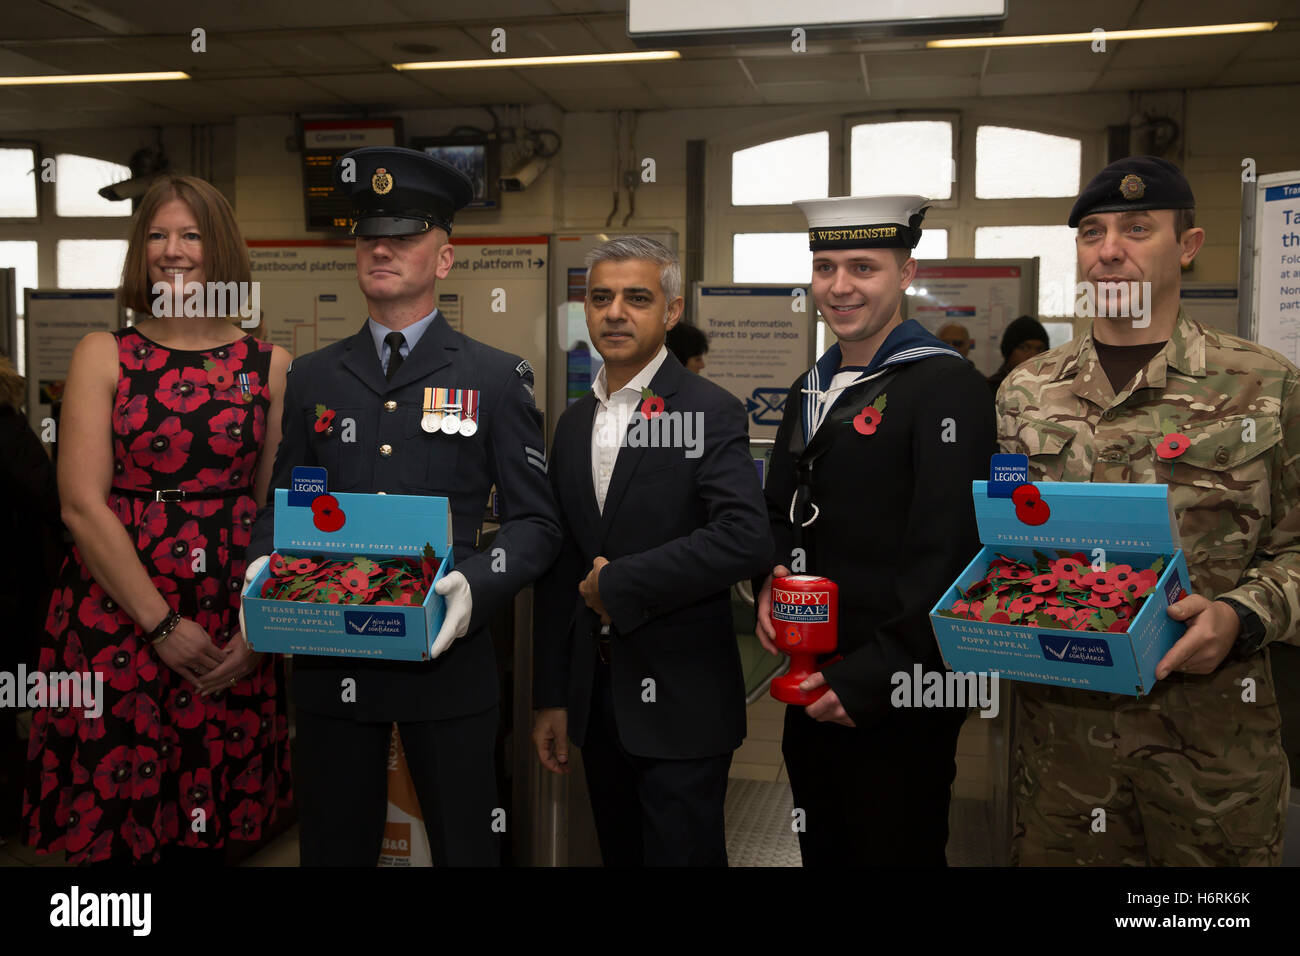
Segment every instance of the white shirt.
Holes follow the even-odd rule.
[[[816,418],[812,431],[814,435],[826,419],[830,409],[845,389],[859,380],[863,373],[863,368],[854,368],[849,370],[836,372],[829,386],[822,394],[821,399],[816,407]]]
[[[607,394],[607,366],[602,366],[592,386],[593,393],[597,400],[597,409],[594,417],[591,442],[592,478],[598,506],[602,513],[612,474],[632,416],[642,397],[642,388],[647,388],[667,357],[667,348],[662,346],[653,359],[624,386],[611,396]]]

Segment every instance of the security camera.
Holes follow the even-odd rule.
[[[137,176],[102,188],[97,192],[103,198],[113,201],[121,201],[135,199],[144,195],[156,179],[156,175]]]
[[[510,174],[499,178],[500,191],[506,192],[523,191],[535,182],[548,168],[549,159],[539,156],[534,156]]]

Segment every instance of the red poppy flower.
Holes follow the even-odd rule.
[[[1191,441],[1185,434],[1174,432],[1164,436],[1157,448],[1157,453],[1160,458],[1170,460],[1180,456],[1190,447]]]
[[[334,410],[326,409],[319,414],[314,426],[317,433],[327,432],[332,427],[336,414]]]
[[[1027,499],[1015,506],[1015,512],[1018,519],[1023,523],[1033,526],[1043,525],[1050,518],[1050,508],[1041,497]],[[1027,486],[1021,484],[1021,488]]]
[[[658,396],[652,396],[643,400],[641,404],[640,410],[647,419],[653,419],[662,414],[665,408],[665,403],[663,398]]]
[[[129,723],[134,727],[136,733],[152,740],[160,732],[160,723],[157,705],[150,694],[137,690],[126,693],[112,708],[112,714],[125,725]],[[93,722],[102,724],[102,720]]]
[[[213,797],[212,772],[209,768],[200,768],[190,772],[180,773],[178,786],[179,802],[183,816],[188,819],[195,819],[194,810],[202,810],[205,816],[210,822],[214,820],[216,807]]]
[[[345,523],[346,517],[344,512],[338,506],[336,499],[329,495],[322,495],[313,500],[312,506],[314,513],[313,523],[320,530],[328,533],[339,530]],[[328,498],[332,504],[327,503],[318,507],[317,503],[323,498]]]
[[[991,614],[987,623],[999,623],[1010,624],[1010,617],[1008,613],[1004,611],[998,611]]]
[[[1028,594],[1018,597],[1010,603],[1009,608],[1010,612],[1016,614],[1024,614],[1034,610],[1038,605],[1042,603],[1043,599],[1036,595]]]
[[[1073,582],[1084,572],[1083,569],[1088,566],[1079,560],[1070,557],[1050,561],[1051,571],[1059,577]]]
[[[261,803],[253,799],[244,799],[231,814],[231,826],[234,833],[238,833],[244,840],[256,840],[261,838],[261,826],[265,815],[265,811]]]
[[[164,350],[156,347],[140,339],[133,345],[128,346],[125,341],[119,349],[119,358],[124,367],[134,371],[156,371],[166,366],[168,353]]]
[[[342,575],[340,583],[351,593],[357,594],[366,592],[370,586],[370,579],[361,569],[354,566]]]
[[[1129,622],[1122,618],[1115,620],[1107,630],[1109,632],[1117,632],[1119,633],[1126,632]]]
[[[135,820],[134,815],[129,813],[120,829],[120,833],[126,843],[131,847],[133,855],[136,859],[143,859],[152,855],[156,842],[156,837],[151,829],[140,824]]]
[[[246,793],[256,794],[264,787],[264,776],[262,768],[262,756],[259,754],[252,757],[243,771],[233,781],[231,785],[234,789]]]
[[[854,429],[861,435],[873,435],[883,419],[882,413],[874,407],[866,406],[853,420]]]
[[[1058,579],[1056,575],[1050,572],[1037,575],[1031,579],[1031,588],[1037,594],[1046,594],[1050,592],[1054,592],[1058,586]]]
[[[158,401],[171,411],[178,413],[189,412],[203,405],[211,396],[207,378],[203,370],[192,368],[172,368],[161,377],[155,395]]]
[[[209,756],[212,766],[222,766],[223,759],[248,757],[255,747],[260,724],[260,720],[256,714],[249,711],[228,712],[225,723],[212,722],[207,726],[206,739],[209,749]]]
[[[1123,599],[1121,595],[1112,591],[1104,593],[1095,591],[1088,599],[1086,603],[1097,608],[1113,608],[1117,607],[1123,603]]]
[[[95,582],[80,603],[77,616],[81,624],[88,628],[105,633],[113,633],[128,622],[128,618],[118,605]]]
[[[318,569],[321,565],[307,557],[302,557],[288,562],[288,568],[291,573],[295,575],[307,574]]]
[[[207,420],[212,433],[208,442],[214,452],[225,457],[233,458],[240,454],[246,440],[251,440],[251,436],[245,435],[247,415],[245,410],[237,406],[229,406]]]
[[[968,612],[970,608],[970,603],[964,600],[956,600],[949,609],[958,614],[964,614]]]
[[[206,381],[217,391],[225,391],[230,388],[234,381],[234,375],[232,371],[225,363],[213,362],[206,374]]]
[[[57,754],[52,749],[46,749],[42,755],[42,769],[40,777],[41,783],[41,801],[45,799],[60,786],[60,778],[57,771],[60,764]]]
[[[183,729],[193,729],[202,724],[205,717],[205,701],[188,687],[181,686],[174,689],[168,699],[166,708],[172,723]]]
[[[130,748],[120,744],[107,754],[100,760],[93,773],[94,786],[103,799],[118,799],[129,800],[131,796],[134,761]]]
[[[166,726],[161,729],[159,736],[159,761],[167,772],[174,773],[179,769],[180,753],[180,741],[179,734],[173,726]]]
[[[160,574],[178,578],[191,579],[195,577],[194,563],[197,558],[196,550],[207,551],[208,539],[200,533],[198,523],[192,519],[182,525],[175,536],[161,539],[155,546],[151,554],[154,563]]]
[[[272,554],[269,566],[271,574],[278,577],[282,577],[289,573],[289,563],[284,556],[277,552]]]
[[[1031,569],[1021,566],[1005,567],[1000,570],[1000,577],[1012,580],[1027,580],[1035,577],[1034,573]]]
[[[1128,579],[1136,577],[1136,573],[1130,565],[1124,564],[1117,564],[1109,570],[1103,573],[1107,583],[1113,587],[1117,587]]]
[[[177,472],[187,459],[193,434],[183,428],[180,418],[173,416],[164,420],[156,430],[143,432],[135,438],[130,447],[130,453],[136,464],[144,468],[167,474]]]
[[[103,808],[96,803],[94,792],[84,791],[76,796],[64,810],[64,820],[60,821],[56,815],[55,824],[66,829],[66,847],[69,852],[77,852],[83,849],[94,837],[103,814]]]
[[[148,399],[146,395],[141,394],[133,396],[125,405],[118,405],[113,420],[113,429],[116,434],[125,436],[142,428],[146,421],[148,409]]]

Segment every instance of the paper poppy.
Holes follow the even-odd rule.
[[[1004,611],[997,611],[990,615],[988,619],[988,623],[997,623],[1010,624],[1010,617],[1008,613]]]
[[[1020,484],[1012,494],[1012,499],[1018,520],[1028,525],[1035,526],[1044,524],[1050,516],[1050,507],[1042,500],[1040,491],[1032,484]]]
[[[1190,447],[1191,441],[1185,434],[1174,432],[1164,436],[1157,448],[1157,453],[1160,458],[1170,460],[1180,456]]]
[[[1059,582],[1056,575],[1050,572],[1038,575],[1030,579],[1031,588],[1035,594],[1044,594],[1055,591],[1059,587]]]
[[[642,400],[640,410],[647,419],[653,419],[662,414],[665,409],[665,403],[662,397],[655,395],[652,389],[646,387],[641,390]]]
[[[1118,606],[1123,603],[1123,597],[1112,589],[1110,592],[1100,592],[1096,591],[1088,598],[1087,603],[1098,608],[1113,608]]]
[[[855,431],[865,436],[874,434],[883,418],[882,413],[873,407],[869,406],[860,411],[852,421]]]
[[[318,564],[307,557],[295,559],[288,563],[288,569],[294,574],[307,574],[317,569]]]
[[[354,566],[342,575],[340,581],[344,588],[355,594],[363,593],[370,588],[370,577]]]
[[[346,518],[345,514],[339,506],[337,500],[334,496],[326,494],[316,496],[312,501],[311,506],[314,514],[313,523],[319,529],[326,532],[333,532],[338,530],[344,525]]]
[[[1052,572],[1060,578],[1070,581],[1076,580],[1084,571],[1086,564],[1072,557],[1065,557],[1051,561],[1050,565]]]
[[[218,391],[224,391],[230,388],[234,380],[234,372],[225,364],[205,359],[204,366],[207,373],[206,381]]]
[[[1113,587],[1117,587],[1130,578],[1136,577],[1136,573],[1130,565],[1124,564],[1117,564],[1103,573],[1107,583]]]
[[[1036,595],[1029,594],[1021,596],[1012,601],[1009,606],[1010,613],[1020,614],[1024,614],[1034,610],[1038,605],[1042,603],[1043,599]]]
[[[317,404],[315,408],[317,418],[314,424],[314,428],[317,433],[331,433],[336,413],[322,404]]]

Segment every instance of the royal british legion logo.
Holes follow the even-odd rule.
[[[828,591],[812,592],[792,591],[773,588],[772,596],[772,615],[776,620],[803,623],[829,621],[830,598]]]

